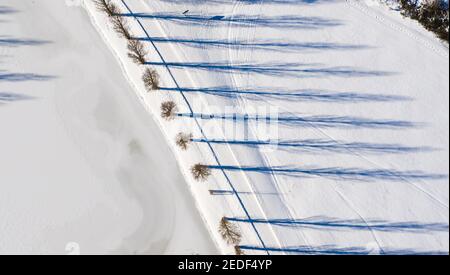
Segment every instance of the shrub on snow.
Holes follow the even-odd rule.
[[[191,169],[194,179],[201,181],[206,181],[211,174],[211,170],[208,166],[201,164],[195,164]]]
[[[112,24],[114,29],[119,35],[128,40],[132,40],[132,36],[129,29],[128,24],[125,18],[121,16],[112,16],[111,19]]]
[[[168,102],[163,102],[161,106],[161,114],[162,118],[167,119],[165,120],[170,120],[174,118],[176,111],[176,104],[172,101],[166,101]]]
[[[191,143],[193,136],[192,134],[180,133],[179,133],[176,138],[176,144],[183,150],[187,150],[189,144]]]
[[[144,44],[141,41],[137,40],[129,40],[128,43],[128,48],[129,52],[128,55],[136,64],[143,65],[147,62],[146,59],[147,52],[146,52]]]
[[[241,241],[242,236],[241,235],[237,226],[233,224],[227,219],[225,217],[221,219],[219,227],[219,232],[223,238],[228,244],[232,244],[237,246]]]
[[[94,0],[95,5],[96,5],[99,10],[104,12],[108,14],[107,15],[111,17],[118,14],[118,9],[116,5],[110,0]]]
[[[153,69],[147,68],[144,73],[142,78],[145,86],[148,91],[150,92],[151,91],[157,90],[160,88],[159,85],[159,76],[157,72]]]

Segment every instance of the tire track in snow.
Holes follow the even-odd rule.
[[[336,186],[332,185],[332,187],[335,192],[349,208],[351,210],[367,225],[367,228],[369,228],[372,235],[373,239],[377,245],[380,251],[384,251],[380,243],[376,234],[378,234],[373,230],[372,230],[366,219],[362,216],[356,208],[351,202],[342,192],[338,190]],[[312,128],[313,128],[319,132],[326,136],[332,140],[337,141],[336,139],[335,139],[331,136],[325,133],[323,130],[316,126],[312,124],[310,124]],[[346,149],[352,153],[350,154],[357,154],[351,150],[352,149]],[[287,112],[292,114],[288,109],[284,108],[280,107],[286,110]],[[269,102],[265,102],[268,103],[266,104],[273,105],[273,104]],[[312,247],[308,244],[309,250]],[[271,165],[269,160],[267,160],[269,163]],[[276,177],[276,174],[272,176]],[[278,180],[277,183],[279,183]]]
[[[371,13],[367,10],[359,10],[370,16],[374,17],[379,21],[395,30],[400,31],[411,37],[431,50],[440,55],[444,56],[447,55],[424,40],[414,35],[407,30],[385,20],[377,15]],[[366,219],[361,215],[357,209],[346,196],[333,185],[334,191],[340,196],[343,201],[354,213],[358,215],[363,222],[370,228],[370,224],[368,224]],[[415,183],[407,179],[403,178],[404,181],[412,185],[412,187],[423,193],[435,202],[447,209],[448,209],[448,205],[447,205],[436,197]],[[382,168],[383,166],[348,148],[348,151],[356,157],[362,158],[362,159],[376,167]],[[371,229],[370,231],[374,240],[381,252],[384,250],[380,243],[376,232]],[[242,106],[248,106],[245,104],[246,100],[240,95],[238,95],[240,108],[243,109],[245,114],[247,113]],[[357,9],[364,9],[361,5],[351,0],[346,0],[347,3]],[[336,139],[329,135],[324,131],[318,127],[312,125],[315,129],[332,140],[336,141]],[[261,153],[264,161],[268,167],[272,167],[270,161],[266,155],[262,152]],[[277,185],[279,182],[277,175],[271,174],[271,175]],[[269,102],[270,101],[262,100],[267,104],[275,106],[274,104]],[[230,52],[229,57],[231,64],[232,62],[232,56]],[[352,5],[359,5],[360,8]],[[289,217],[292,218],[292,213]],[[253,132],[254,134],[253,128],[251,128]]]
[[[432,194],[422,188],[415,183],[410,180],[405,178],[401,178],[403,181],[408,183],[418,190],[419,191],[423,193],[441,206],[448,210],[449,206],[448,205],[437,198]],[[380,168],[384,168],[382,165],[375,162],[371,160],[357,152],[351,149],[347,149],[349,153],[353,155],[361,158],[376,167]],[[312,128],[313,128],[331,140],[338,142],[338,140],[333,137],[329,135],[323,130],[316,126],[317,125],[310,124]],[[293,113],[288,109],[283,107],[277,106],[278,107],[285,110],[285,112],[290,114],[295,115],[297,114]],[[421,182],[425,184],[426,183],[425,181],[420,179]],[[275,105],[269,102],[266,102],[268,104],[273,105]],[[391,162],[390,165],[394,166]]]
[[[234,186],[231,181],[227,173],[222,169],[221,171],[235,195],[238,200],[241,207],[248,219],[251,220],[251,216],[242,199]],[[172,72],[168,66],[165,66],[174,83],[177,87],[183,97],[183,98],[188,105],[191,113],[193,113],[190,103],[184,94],[182,90]],[[254,230],[266,253],[266,254],[270,255],[270,252],[266,248],[265,242],[262,238],[254,223],[252,221],[251,225]],[[218,157],[210,143],[208,143],[208,147],[212,153],[214,158],[219,166],[222,165],[218,158]],[[197,125],[203,137],[207,140],[208,139],[199,121],[195,118],[196,125]],[[154,48],[160,57],[163,63],[165,63],[165,60],[155,43],[151,42]],[[150,39],[150,37],[143,25],[136,16],[135,19],[146,34]],[[192,84],[196,84],[192,77],[189,71],[184,71]],[[230,145],[228,145],[229,151],[236,162],[239,163],[233,151]],[[120,0],[129,12],[133,14],[132,10],[130,9],[125,0]],[[164,30],[158,21],[157,24],[161,32],[167,37]],[[179,51],[174,51],[177,56]],[[173,49],[174,45],[170,44]],[[247,179],[247,184],[250,185],[248,181]],[[255,202],[259,205],[258,201]],[[145,4],[147,7],[149,5]]]
[[[247,184],[252,193],[255,200],[262,214],[262,218],[268,219],[268,218],[259,198],[258,197],[249,178],[246,173],[242,170],[241,174],[246,181]],[[281,242],[274,230],[273,226],[269,226],[270,232],[272,233],[275,240],[280,248],[282,248]],[[239,0],[238,0],[233,4],[232,15],[232,19],[235,15],[237,9],[242,5]],[[228,41],[231,41],[232,33],[232,20],[228,24],[228,36],[227,34]],[[241,165],[232,148],[229,144],[227,146],[232,153],[233,157],[237,164]],[[237,84],[234,74],[231,74],[231,80],[235,88]],[[232,49],[228,49],[227,53],[230,64],[232,63],[231,50]],[[239,95],[237,98],[237,104],[240,108],[242,99]]]
[[[279,205],[283,210],[283,218],[294,220],[293,212],[286,202],[283,195],[278,196],[280,202]],[[250,105],[246,99],[241,95],[237,95],[237,103],[239,108],[244,114],[249,115],[245,107]],[[273,182],[273,187],[278,194],[283,194],[282,190],[280,190],[280,181],[275,173],[271,173],[270,176]],[[303,231],[294,230],[295,234],[298,239],[303,239],[303,242],[308,249],[312,251],[312,249]],[[272,167],[269,157],[262,151],[258,150],[258,154],[260,155],[263,165],[267,167]],[[251,134],[256,138],[258,138],[257,130],[255,128],[255,122],[248,122],[248,129],[251,130]],[[268,226],[275,236],[281,249],[285,248],[275,232],[274,226],[270,224]],[[240,90],[236,76],[232,73],[231,78],[233,83],[233,87],[236,91]],[[235,15],[238,8],[242,7],[242,2],[238,0],[235,3],[233,8],[232,17]],[[233,29],[230,22],[228,25],[228,41],[231,42],[233,37]],[[251,37],[250,32],[256,30],[255,23],[245,30],[249,30],[247,34],[247,42]],[[229,63],[234,65],[233,59],[232,48],[227,49]],[[264,5],[263,1],[260,0],[257,7],[260,11],[257,16],[261,17],[261,11]],[[253,188],[253,187],[250,188],[255,195],[256,199],[260,204],[262,209],[262,204]],[[265,210],[262,210],[265,219],[267,220],[267,215],[265,214]],[[240,48],[239,46],[237,56],[239,56]],[[249,53],[247,51],[245,57],[247,57]],[[252,185],[250,180],[248,179],[249,184]],[[244,172],[245,177],[248,178],[247,176]],[[254,52],[250,52],[251,55]],[[297,233],[301,235],[300,237]]]
[[[348,207],[366,224],[369,229],[370,227],[366,220],[356,209],[346,197],[333,185],[333,189]],[[286,215],[289,219],[294,220],[293,215],[293,211],[289,207],[284,198],[284,196],[279,196],[281,201],[281,206],[285,209]],[[274,186],[276,190],[279,194],[283,194],[279,188],[281,186],[280,182],[281,182],[276,174],[272,173],[270,176],[274,182]],[[245,106],[247,106],[247,100],[242,96],[238,94],[238,103],[241,110],[246,114]],[[262,159],[265,166],[269,167],[273,167],[269,157],[263,152],[259,151]],[[305,234],[302,230],[296,231],[302,235],[296,237],[303,239],[303,241],[306,245],[309,250],[312,250],[310,243],[309,243]],[[384,251],[382,247],[375,232],[371,229],[370,230],[371,234],[374,241],[377,245],[380,251]],[[258,137],[254,128],[256,123],[252,123],[251,127],[249,127],[255,137]],[[239,90],[236,79],[234,75],[232,75],[235,90]],[[230,64],[233,64],[233,60],[230,48],[228,52]],[[230,42],[232,36],[230,27],[228,38]],[[264,100],[264,102],[270,105],[274,105],[268,101]],[[262,8],[261,2],[259,2],[259,7]],[[314,126],[317,130],[321,130]]]

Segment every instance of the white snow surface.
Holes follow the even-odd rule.
[[[93,24],[114,55],[109,53],[90,28],[85,13],[76,7],[65,10],[54,8],[56,18],[74,29],[83,29],[85,38],[75,39],[68,34],[64,39],[80,53],[50,72],[51,58],[38,54],[45,63],[29,62],[26,54],[10,60],[10,70],[24,70],[57,77],[43,81],[11,82],[2,70],[1,89],[8,92],[19,84],[26,90],[42,85],[41,91],[50,91],[52,100],[35,113],[55,111],[41,118],[33,113],[33,120],[23,114],[33,109],[28,105],[40,100],[8,101],[0,108],[2,123],[0,166],[2,170],[0,215],[21,214],[22,220],[7,216],[15,224],[0,222],[1,226],[18,235],[19,223],[40,228],[51,223],[28,210],[44,211],[46,219],[55,219],[53,211],[67,217],[55,204],[43,209],[29,203],[35,193],[44,190],[28,180],[37,179],[44,163],[49,163],[41,177],[58,176],[46,190],[76,188],[80,197],[56,195],[53,200],[87,200],[86,204],[105,200],[102,205],[111,204],[109,194],[114,194],[118,215],[98,227],[81,227],[73,218],[67,227],[82,236],[92,236],[92,230],[100,230],[92,244],[86,239],[85,245],[97,244],[135,233],[137,203],[116,190],[123,188],[123,182],[106,180],[100,185],[86,179],[76,180],[81,175],[110,179],[111,175],[133,178],[137,173],[139,181],[167,176],[175,179],[153,184],[149,193],[134,189],[134,196],[151,193],[154,219],[144,217],[139,221],[170,239],[165,226],[182,233],[171,239],[195,244],[199,239],[204,241],[200,253],[213,249],[202,232],[196,238],[186,226],[202,228],[194,210],[175,215],[176,224],[166,225],[168,215],[183,208],[166,188],[181,188],[184,200],[193,208],[184,189],[190,189],[209,232],[223,253],[233,253],[233,247],[223,241],[217,231],[218,221],[225,216],[236,222],[243,235],[241,247],[248,254],[425,254],[449,254],[449,191],[448,187],[449,145],[449,48],[417,23],[384,6],[353,0],[194,0],[190,1],[162,0],[114,0],[127,18],[134,36],[144,42],[149,52],[149,65],[136,66],[127,57],[126,42],[114,33],[106,17],[88,0],[82,2]],[[156,68],[161,78],[161,91],[146,93],[141,80],[142,71],[146,66]],[[120,173],[123,152],[134,152],[146,147],[147,156],[155,159],[146,164],[139,158],[125,164],[136,169]],[[178,113],[187,115],[168,122],[159,118],[160,103],[170,99],[177,103]],[[211,165],[213,173],[207,182],[194,182],[189,170],[195,162]],[[193,134],[195,141],[185,153],[174,146],[174,136],[181,131]],[[177,173],[177,166],[159,133],[156,124],[171,147],[187,186]],[[142,105],[156,119],[154,124],[143,114],[133,117],[127,112],[134,112]],[[271,115],[276,131],[266,132],[261,115]],[[43,129],[73,136],[48,141],[48,134]],[[48,154],[48,148],[34,144],[40,138],[55,146],[53,154]],[[86,73],[68,82],[62,82],[61,71],[69,74]],[[40,35],[33,30],[33,38],[44,39],[54,31],[43,28]],[[82,149],[88,161],[67,157]],[[49,126],[49,121],[60,118],[66,126]],[[13,247],[15,238],[1,237],[1,242]],[[5,211],[4,203],[27,209]],[[102,86],[99,94],[80,86]],[[138,98],[133,95],[120,73],[124,73]],[[30,126],[19,128],[20,122],[9,118],[15,115]],[[108,147],[108,142],[124,144],[117,151]],[[51,1],[40,1],[50,10],[58,5]],[[118,231],[106,237],[102,229],[107,227]],[[53,43],[26,48],[31,53]],[[131,130],[125,128],[145,118],[145,122]],[[95,221],[104,209],[87,216]],[[62,48],[54,47],[47,56],[56,55]],[[140,101],[128,108],[123,107],[129,100]],[[54,157],[53,163],[41,161],[43,157]],[[82,173],[74,171],[73,167],[92,170]],[[74,139],[79,146],[61,144]],[[70,159],[77,163],[58,168]],[[78,13],[76,24],[68,15]],[[30,196],[17,202],[18,194]],[[122,72],[114,64],[114,56],[121,66]],[[0,18],[2,26],[12,19]],[[31,242],[37,238],[23,233]],[[95,49],[95,53],[87,56],[86,51]],[[2,51],[12,49],[2,45]],[[99,54],[105,63],[98,62]],[[155,169],[147,168],[159,164]]]
[[[111,52],[91,24],[88,14],[82,7],[67,5],[65,1],[45,0],[1,0],[0,6],[0,254],[190,254],[194,253],[213,254],[218,252],[204,225],[172,152],[154,120],[140,103]]]
[[[171,122],[163,122],[163,130],[171,140],[178,131],[192,132],[195,139],[207,139],[212,143],[195,142],[188,152],[179,152],[182,169],[187,176],[191,165],[200,161],[213,167],[213,175],[207,183],[189,181],[214,236],[220,241],[215,231],[219,218],[225,216],[237,220],[244,237],[241,244],[246,253],[300,253],[313,254],[372,253],[401,254],[448,253],[448,96],[449,92],[448,47],[419,25],[385,6],[357,1],[234,1],[230,0],[194,1],[115,1],[128,19],[135,37],[145,42],[149,50],[149,66],[158,70],[162,80],[161,92],[147,94],[142,86],[138,69],[127,61],[125,44],[117,41],[103,17],[87,4],[99,29],[113,47],[146,104],[157,114],[160,102],[170,99],[178,103],[178,113],[190,116],[191,112],[180,92],[181,88],[196,118],[180,117]],[[277,110],[276,132],[265,133],[262,121],[253,118],[263,110]],[[277,147],[254,143],[269,142],[282,142]],[[231,247],[221,242],[223,252],[232,253]],[[213,190],[212,196],[204,190]]]

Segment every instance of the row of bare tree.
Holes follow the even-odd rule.
[[[128,42],[127,49],[128,47],[128,55],[135,64],[141,65],[145,65],[147,62],[147,51],[145,45],[139,40],[134,38],[131,32],[127,19],[122,15],[122,11],[120,9],[115,3],[110,0],[93,0],[98,9],[99,10],[107,14],[112,24],[113,28],[121,37],[125,38]],[[143,74],[142,79],[146,88],[149,92],[152,91],[159,90],[160,86],[159,81],[159,76],[156,70],[150,68],[146,68]]]
[[[139,65],[146,65],[148,53],[145,46],[140,40],[133,38],[128,22],[117,5],[110,0],[93,0],[99,10],[107,14],[110,19],[114,30],[122,37],[128,41],[128,57],[135,63]],[[244,254],[239,245],[242,238],[239,228],[225,217],[221,219],[219,226],[219,232],[223,239],[230,245],[234,245],[236,255],[242,255]],[[144,71],[142,78],[144,84],[148,92],[155,91],[160,89],[159,76],[156,70],[147,67]],[[211,175],[211,170],[207,165],[199,164],[195,164],[191,169],[192,174],[195,179],[199,181],[206,181]],[[161,117],[167,120],[171,120],[175,118],[177,111],[177,106],[175,102],[171,101],[166,101],[161,104]],[[187,150],[193,138],[192,134],[179,133],[176,138],[176,144],[183,150]]]

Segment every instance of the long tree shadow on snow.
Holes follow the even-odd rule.
[[[275,140],[271,141],[253,140],[231,140],[209,139],[192,139],[192,142],[225,145],[241,145],[256,148],[260,148],[265,146],[269,146],[278,150],[285,150],[291,152],[327,152],[347,154],[352,154],[355,152],[373,154],[394,154],[413,153],[434,151],[434,148],[426,147],[419,147],[405,146],[397,144],[366,143],[360,142],[347,142],[332,140],[315,139],[303,140]]]
[[[18,12],[17,10],[13,9],[10,7],[2,5],[0,5],[0,15],[6,15],[13,14]],[[0,19],[0,23],[8,22],[7,21],[7,20]]]
[[[0,6],[0,14],[10,14],[15,13],[18,11],[7,6],[1,5]]]
[[[16,101],[29,100],[34,98],[32,97],[21,94],[4,92],[0,92],[0,103],[14,102]]]
[[[14,82],[35,81],[44,81],[52,79],[56,77],[52,76],[39,74],[29,73],[12,73],[1,71],[0,72],[0,81],[10,82]]]
[[[449,228],[449,225],[444,223],[424,223],[411,221],[409,222],[391,222],[383,220],[368,219],[362,220],[353,219],[345,220],[327,217],[314,217],[302,219],[257,219],[235,218],[231,217],[226,219],[233,222],[268,224],[285,227],[294,227],[315,229],[324,230],[336,229],[337,230],[354,230],[392,232],[402,232],[425,233],[436,231],[437,232],[448,232]]]
[[[127,13],[119,14],[120,16],[131,17],[142,19],[151,19],[162,20],[184,25],[205,27],[205,25],[212,26],[219,26],[226,25],[227,27],[231,26],[242,27],[258,27],[279,28],[302,29],[317,29],[341,26],[342,22],[338,20],[318,17],[309,17],[293,15],[275,16],[270,16],[261,15],[252,17],[236,14],[232,16],[228,16],[218,15],[214,16],[194,15],[189,14],[185,15],[177,13],[169,13],[155,13],[151,14],[147,13]]]
[[[331,76],[338,77],[364,77],[389,76],[396,74],[392,72],[367,70],[349,67],[317,67],[321,64],[284,63],[247,64],[231,64],[227,62],[153,62],[147,62],[146,65],[161,66],[171,68],[203,70],[212,72],[236,74],[255,74],[280,77],[294,77],[298,78]]]
[[[281,89],[267,88],[259,90],[243,89],[239,90],[229,87],[196,88],[173,88],[161,87],[161,91],[166,91],[190,93],[197,93],[234,99],[242,96],[248,99],[257,101],[260,100],[274,99],[279,100],[295,100],[321,102],[348,103],[371,102],[408,101],[413,99],[408,97],[391,95],[377,94],[370,94],[351,92],[334,92],[319,90],[304,89],[296,91],[286,91],[280,92]],[[275,91],[270,91],[271,89]]]
[[[168,43],[181,45],[194,48],[218,48],[246,50],[252,50],[284,52],[293,52],[310,50],[311,51],[315,51],[319,50],[328,51],[332,50],[339,51],[358,50],[369,49],[369,46],[361,45],[355,45],[338,43],[320,42],[292,42],[278,41],[260,40],[251,42],[247,41],[235,40],[231,41],[223,39],[224,40],[216,39],[195,39],[179,37],[153,37],[149,38],[145,37],[135,38],[141,41],[146,41],[158,43]]]
[[[256,166],[223,166],[211,165],[209,168],[213,170],[220,170],[242,172],[279,175],[299,178],[310,177],[321,177],[335,180],[370,181],[382,180],[383,181],[404,181],[427,180],[435,180],[446,179],[448,175],[426,173],[421,171],[401,171],[390,169],[378,169],[374,170],[355,168],[341,168],[337,167],[323,168],[303,168],[288,166],[260,167]]]
[[[0,36],[0,48],[1,46],[8,47],[27,46],[33,46],[45,44],[51,43],[49,41],[30,39],[25,39],[13,38],[5,36]]]
[[[243,250],[272,252],[287,253],[297,254],[316,255],[368,255],[372,254],[391,255],[448,255],[448,252],[442,251],[422,251],[411,249],[385,248],[384,247],[379,250],[374,249],[366,247],[340,247],[332,245],[316,246],[293,246],[281,248],[273,247],[263,247],[248,245],[242,245],[238,246]]]
[[[270,117],[232,114],[230,115],[214,114],[178,113],[177,116],[182,117],[193,118],[205,120],[227,120],[239,122],[240,121],[255,121],[267,123],[275,123],[288,126],[310,127],[333,128],[370,128],[393,129],[397,129],[414,128],[422,125],[408,121],[396,120],[389,120],[361,118],[357,117],[339,116],[299,116],[281,113],[278,117]]]

